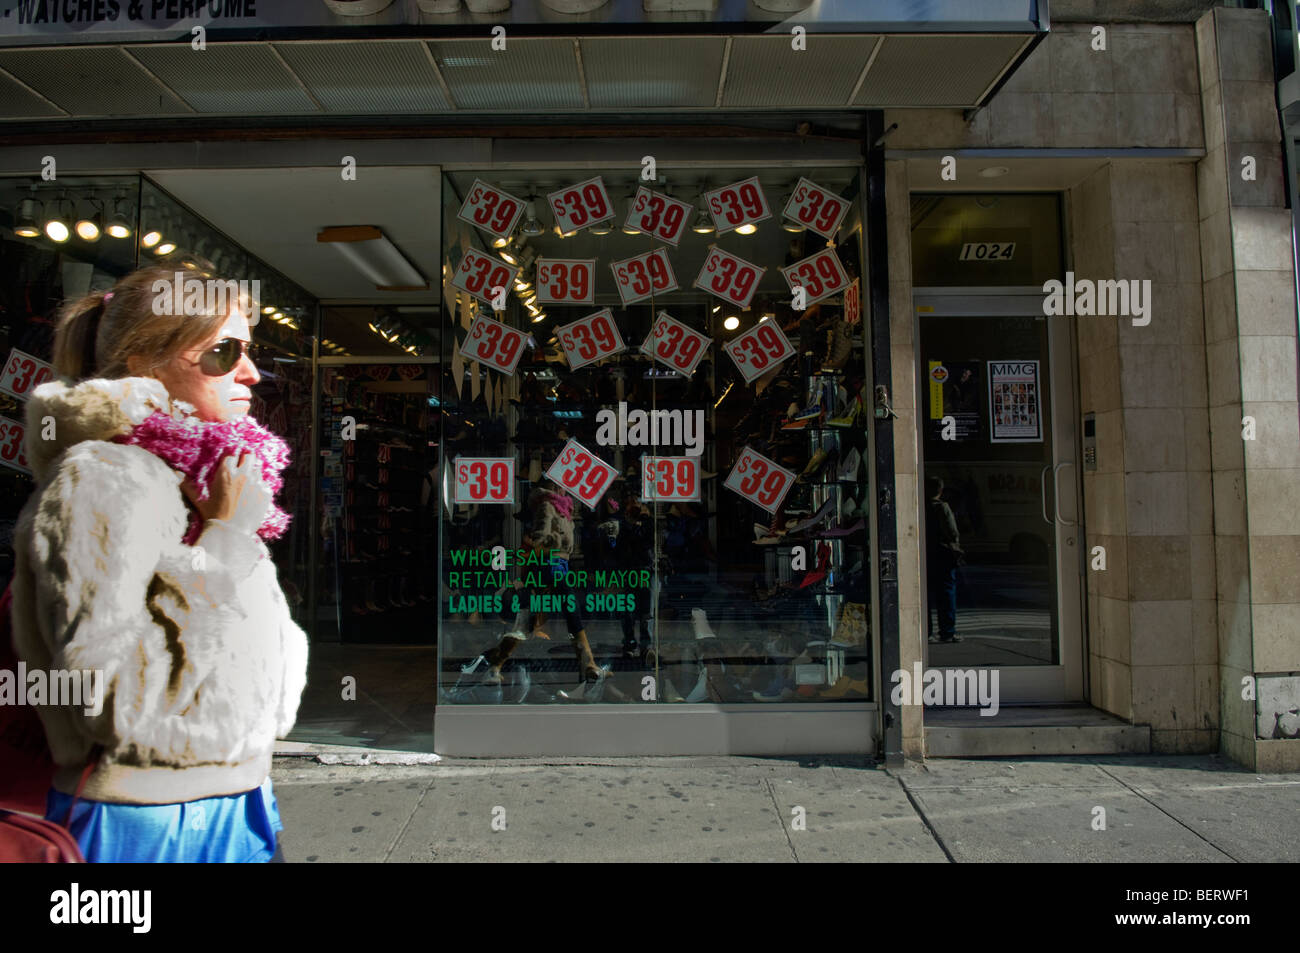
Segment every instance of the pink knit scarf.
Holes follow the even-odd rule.
[[[263,480],[274,495],[284,485],[280,475],[290,460],[290,451],[286,442],[262,426],[250,416],[241,416],[225,422],[204,422],[193,416],[174,417],[157,410],[130,432],[115,438],[116,442],[140,447],[154,454],[188,478],[200,489],[200,499],[208,499],[213,478],[224,457],[250,451],[259,461]],[[265,540],[276,540],[287,528],[290,516],[274,502],[257,534]],[[188,545],[196,541],[202,530],[202,519],[192,510],[183,542]]]

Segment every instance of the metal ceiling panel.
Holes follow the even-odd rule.
[[[895,106],[921,107],[926,106],[973,107],[985,91],[1031,38],[1021,35],[914,35],[887,37],[854,101],[856,105],[876,107]],[[934,68],[918,69],[918,64],[933,64]]]
[[[20,83],[0,72],[0,119],[36,118],[57,117],[64,115],[54,106],[29,90]]]
[[[105,47],[0,50],[0,67],[42,94],[75,117],[163,115],[187,114],[192,111],[168,89],[151,76],[119,48]]]
[[[371,42],[282,43],[274,45],[294,72],[328,112],[349,114],[425,113],[448,111],[451,105],[438,79],[424,44],[419,41]]]
[[[262,43],[211,43],[204,51],[196,51],[187,45],[155,45],[126,47],[129,53],[200,113],[260,115],[316,113],[319,109],[277,57],[269,45]]]
[[[714,106],[726,45],[724,37],[646,37],[642,38],[587,38],[580,41],[583,70],[593,108],[697,108]]]
[[[458,108],[464,110],[491,110],[536,111],[584,108],[585,104],[574,42],[569,39],[539,39],[510,37],[507,51],[492,51],[490,39],[431,41],[429,47]]]
[[[808,49],[793,50],[791,35],[740,37],[734,39],[724,88],[723,106],[736,108],[819,107],[845,107],[849,102],[862,71],[877,41],[876,36],[806,36]]]

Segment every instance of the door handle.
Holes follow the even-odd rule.
[[[1071,461],[1064,461],[1057,464],[1053,470],[1053,489],[1055,500],[1055,513],[1057,522],[1063,526],[1078,526],[1077,521],[1073,520],[1066,520],[1061,516],[1059,503],[1061,496],[1058,483],[1059,475],[1060,470],[1065,467],[1073,467],[1076,465]]]
[[[1040,507],[1043,520],[1049,525],[1054,525],[1052,519],[1048,514],[1046,496],[1047,476],[1048,472],[1051,468],[1051,463],[1042,468],[1040,475]]]

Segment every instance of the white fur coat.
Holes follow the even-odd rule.
[[[130,803],[172,803],[257,789],[268,775],[274,740],[292,729],[306,677],[307,641],[303,631],[293,622],[266,547],[256,535],[257,526],[209,521],[194,547],[181,543],[188,517],[178,473],[145,449],[107,442],[158,409],[169,410],[169,396],[159,381],[145,378],[42,384],[28,401],[26,451],[37,485],[19,518],[15,535],[16,568],[13,583],[13,626],[16,651],[30,669],[101,670],[106,698],[99,716],[87,715],[82,707],[41,707],[40,712],[59,771],[55,787],[70,793],[95,743],[105,751],[82,796],[95,800]]]

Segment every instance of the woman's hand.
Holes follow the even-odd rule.
[[[257,477],[255,468],[258,462],[255,456],[246,452],[241,455],[237,464],[233,455],[224,458],[214,474],[207,500],[200,500],[198,487],[187,479],[181,483],[181,490],[198,511],[204,521],[216,519],[255,532],[261,525],[271,504],[272,494]]]

